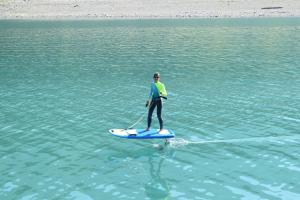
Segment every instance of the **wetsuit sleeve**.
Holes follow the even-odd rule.
[[[167,92],[165,87],[163,83],[162,86],[161,91],[160,91],[162,96],[167,97]]]
[[[153,92],[153,86],[152,85],[154,84],[151,84],[149,96],[149,99],[152,98],[154,90]]]

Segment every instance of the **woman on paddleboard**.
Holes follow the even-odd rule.
[[[162,98],[167,99],[167,92],[163,83],[160,82],[160,75],[157,71],[153,76],[154,81],[151,84],[151,88],[149,98],[146,103],[146,107],[150,106],[149,107],[147,122],[147,126],[146,131],[150,130],[152,119],[152,115],[155,108],[157,107],[157,116],[159,121],[160,129],[160,133],[163,129],[162,108]]]

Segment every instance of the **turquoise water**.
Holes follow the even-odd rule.
[[[300,18],[273,19],[191,20],[56,21],[0,21],[0,185],[0,199],[22,200],[37,199],[180,199],[215,199],[219,200],[230,199],[276,199],[293,200],[300,199],[300,114]],[[164,127],[174,129],[176,136],[167,147],[162,140],[126,140],[108,135],[108,128],[126,128],[138,120],[144,113],[152,75],[157,71],[161,72],[161,80],[166,86],[169,96],[163,108]],[[135,127],[143,129],[146,125],[145,118]],[[153,128],[158,128],[158,122],[154,114]]]

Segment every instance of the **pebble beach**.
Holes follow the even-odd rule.
[[[300,16],[300,1],[296,0],[238,0],[240,1],[232,0],[167,0],[163,1],[155,0],[124,0],[120,1],[116,0],[57,0],[53,1],[47,0],[0,0],[0,19],[141,19],[148,18],[152,19],[161,18],[219,18],[268,17],[295,17]]]

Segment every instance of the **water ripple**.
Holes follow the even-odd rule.
[[[299,19],[239,19],[221,20],[136,20],[58,22],[54,21],[32,22],[0,21],[0,161],[0,199],[100,199],[187,199],[299,199],[299,123],[300,75],[299,44]],[[174,129],[177,137],[167,146],[160,140],[139,141],[110,137],[108,130],[112,128],[126,128],[144,115],[137,127],[146,127],[146,113],[145,102],[148,97],[152,73],[159,71],[169,93],[168,100],[164,102],[163,115],[166,128]],[[158,122],[154,113],[152,128],[158,128]]]

